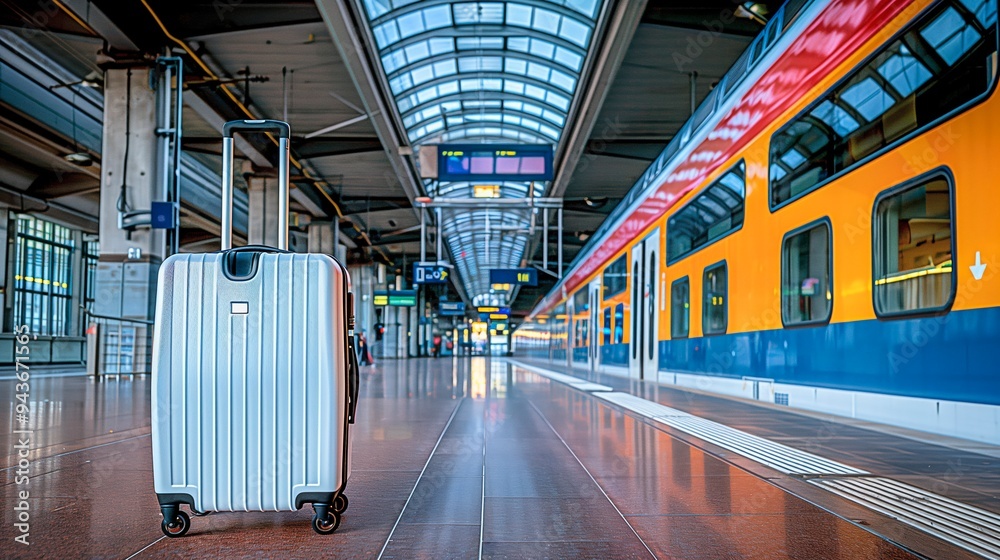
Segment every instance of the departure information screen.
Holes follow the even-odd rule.
[[[459,145],[444,144],[439,146],[438,180],[447,181],[496,181],[509,180],[534,181],[551,180],[553,175],[553,150],[551,145],[499,144]]]

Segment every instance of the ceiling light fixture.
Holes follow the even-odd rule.
[[[736,8],[735,12],[735,16],[753,20],[762,25],[767,25],[767,8],[764,4],[748,1]]]
[[[76,152],[64,156],[64,160],[78,166],[85,167],[91,166],[93,163],[92,157],[87,152]]]

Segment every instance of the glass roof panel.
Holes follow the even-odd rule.
[[[485,50],[489,49],[502,50],[504,47],[504,37],[461,37],[456,39],[456,45],[459,50]]]
[[[502,24],[504,17],[504,4],[501,2],[465,2],[453,4],[454,21],[455,25],[478,24]]]

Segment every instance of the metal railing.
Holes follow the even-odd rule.
[[[150,374],[152,370],[152,353],[153,321],[104,316],[96,314],[84,309],[87,320],[87,341],[88,345],[87,362],[87,373],[95,376],[114,375]]]

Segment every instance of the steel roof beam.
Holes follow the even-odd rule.
[[[545,198],[541,197],[529,198],[486,199],[482,198],[457,198],[441,197],[434,199],[423,197],[414,201],[415,206],[423,208],[444,208],[480,210],[489,209],[532,208],[561,208],[564,201],[560,198]]]
[[[363,107],[368,115],[395,174],[408,198],[412,201],[423,193],[423,188],[416,173],[414,163],[405,157],[404,153],[411,153],[402,124],[392,117],[397,114],[395,101],[386,93],[390,91],[378,64],[378,51],[367,25],[363,9],[355,2],[335,0],[317,0],[317,6],[329,31],[340,56],[362,100]]]
[[[525,37],[547,41],[557,46],[565,48],[581,56],[585,56],[587,52],[577,44],[558,36],[525,27],[502,25],[462,25],[457,27],[453,26],[425,31],[391,44],[378,52],[385,54],[420,42],[430,38],[476,38],[483,37],[487,32],[489,37]]]
[[[483,100],[480,91],[474,92],[464,92],[438,97],[415,106],[400,115],[404,118],[423,110],[447,102],[454,102],[479,101]],[[526,95],[507,92],[492,92],[493,94],[488,101],[519,101],[538,105],[557,113],[561,116],[565,118],[566,114],[564,110],[559,108],[544,101]]]
[[[454,5],[456,0],[423,0],[419,2],[414,2],[392,10],[370,21],[371,27],[375,27],[389,21],[397,19],[406,14],[442,5]],[[576,20],[581,23],[590,25],[592,20],[578,11],[552,2],[532,0],[518,0],[517,3],[532,7],[539,7]],[[487,23],[483,24],[458,24],[459,27],[467,26],[480,28],[492,26],[506,26],[506,24]],[[452,26],[455,26],[454,21],[454,12],[452,12]],[[506,11],[503,16],[506,18]]]

